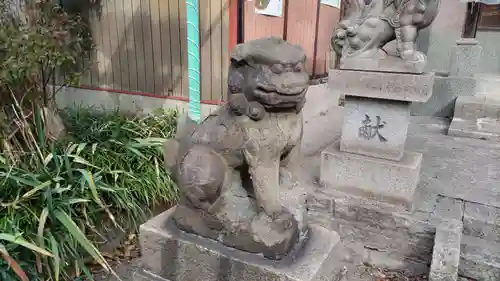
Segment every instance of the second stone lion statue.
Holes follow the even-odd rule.
[[[278,38],[270,37],[237,45],[232,52],[228,80],[229,92],[228,102],[206,118],[201,124],[188,123],[184,129],[178,132],[178,137],[165,143],[165,158],[167,167],[171,172],[181,192],[181,198],[174,214],[175,223],[182,230],[215,240],[224,244],[247,252],[260,253],[271,259],[281,259],[307,238],[307,225],[304,218],[306,193],[300,187],[296,178],[296,167],[299,163],[299,152],[302,136],[302,122],[301,111],[310,79],[304,69],[305,55],[301,47],[290,44]]]
[[[426,59],[425,55],[417,50],[415,42],[419,31],[432,23],[438,14],[440,0],[369,0],[361,3],[356,0],[350,0],[350,8],[347,13],[346,19],[341,21],[335,31],[332,37],[332,46],[335,52],[343,58],[355,57],[362,58],[384,59],[387,54],[382,48],[391,41],[396,40],[397,55],[402,61],[421,62],[425,63]]]

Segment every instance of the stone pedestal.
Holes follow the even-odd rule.
[[[410,118],[410,108],[411,102],[425,102],[431,97],[434,80],[434,74],[421,74],[389,73],[368,71],[330,70],[329,87],[345,94],[345,115],[340,142],[326,149],[322,154],[320,180],[325,186],[347,193],[368,198],[379,201],[411,208],[414,193],[418,183],[422,159],[422,154],[409,152],[404,150]]]
[[[368,157],[363,155],[341,151],[339,144],[337,144],[329,147],[322,152],[320,174],[322,183],[333,187],[337,190],[346,193],[367,198],[378,201],[403,206],[410,210],[412,205],[414,193],[419,180],[422,158],[421,153],[408,152],[404,152],[400,161],[396,161],[372,157]]]
[[[345,114],[339,150],[358,154],[400,161],[403,155],[410,115],[409,102],[373,99],[350,96],[346,96],[344,108],[345,108]]]
[[[176,226],[171,218],[173,210],[169,210],[157,216],[140,227],[140,238],[142,253],[142,268],[136,273],[135,281],[218,281],[222,280],[237,281],[281,280],[286,281],[318,281],[339,280],[343,267],[340,261],[342,253],[339,235],[335,232],[316,225],[310,225],[309,239],[302,249],[297,249],[281,261],[275,261],[264,258],[263,256],[240,251],[223,245],[215,241],[180,231]]]

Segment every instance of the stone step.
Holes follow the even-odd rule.
[[[455,106],[455,111],[453,120],[448,131],[448,135],[463,137],[482,139],[500,140],[500,99],[491,99],[490,97],[480,96],[472,96],[468,97],[458,97]]]
[[[468,236],[474,237],[488,241],[500,243],[500,208],[485,205],[476,203],[469,202],[465,202],[465,206],[463,219],[464,227],[464,234]]]
[[[469,236],[462,236],[461,253],[459,269],[459,274],[464,277],[473,278],[474,280],[489,281],[496,281],[500,280],[500,244]]]
[[[474,139],[454,137],[436,134],[435,135],[410,137],[410,144],[414,144],[419,146],[408,145],[407,149],[411,151],[417,151],[423,153],[423,162],[420,177],[419,187],[424,188],[433,192],[439,194],[449,197],[492,206],[500,207],[500,164],[500,143]],[[425,146],[421,147],[420,143],[425,143]]]
[[[487,97],[493,99],[500,99],[500,77],[499,75],[489,74],[480,74],[475,77],[477,82],[476,91],[476,95],[481,96]]]
[[[445,221],[437,226],[433,249],[432,260],[429,276],[429,281],[449,281],[458,279],[458,271],[459,267],[462,230],[462,221],[451,220],[449,221]]]
[[[460,118],[466,120],[472,120],[489,117],[492,118],[496,118],[500,117],[500,99],[492,99],[488,97],[480,96],[464,96],[457,98],[455,105],[455,109],[454,118]]]
[[[394,268],[404,268],[411,267],[415,268],[417,264],[424,267],[431,263],[435,238],[436,227],[444,222],[455,222],[456,227],[451,230],[462,229],[463,204],[462,200],[445,197],[427,191],[419,190],[415,199],[414,213],[398,211],[394,206],[361,197],[357,197],[326,188],[317,188],[307,200],[310,220],[338,232],[345,247],[351,251],[353,256],[357,255],[360,260],[371,265]],[[442,238],[437,237],[439,243],[445,243]],[[458,253],[455,265],[458,266]],[[441,253],[447,249],[440,248]]]

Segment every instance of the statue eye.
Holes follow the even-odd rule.
[[[276,74],[281,74],[284,70],[284,69],[283,65],[279,64],[274,64],[273,66],[272,64],[271,71]]]
[[[303,71],[304,67],[304,64],[301,62],[297,63],[293,68],[293,69],[295,72],[299,72]]]

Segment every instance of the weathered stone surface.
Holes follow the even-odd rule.
[[[413,151],[423,153],[425,165],[422,166],[419,186],[445,196],[488,205],[500,207],[500,187],[497,182],[500,182],[500,166],[495,164],[500,160],[500,144],[496,142],[475,139],[454,137],[440,134],[427,134],[415,132],[409,135],[407,149]],[[419,145],[425,142],[424,146]]]
[[[309,78],[304,68],[305,54],[300,46],[290,44],[279,38],[269,37],[250,41],[236,46],[233,50],[228,78],[228,102],[212,113],[198,125],[188,119],[180,128],[175,138],[165,142],[165,166],[171,173],[181,193],[179,205],[172,217],[176,224],[181,229],[244,251],[261,254],[270,259],[281,259],[296,245],[304,242],[307,237],[307,224],[304,220],[306,193],[300,186],[297,176],[303,131],[302,114]]]
[[[445,77],[436,75],[433,88],[433,94],[426,103],[411,103],[411,115],[426,116],[451,117],[454,115],[455,103],[457,97],[466,96],[472,96],[475,94],[477,82],[475,78],[471,77],[463,77],[449,76]]]
[[[141,226],[140,237],[144,270],[141,274],[146,274],[163,278],[157,280],[182,281],[215,281],[226,280],[231,281],[250,280],[319,281],[327,280],[335,281],[343,266],[341,263],[342,251],[338,234],[318,226],[310,225],[310,238],[303,249],[297,249],[289,256],[280,261],[269,260],[257,254],[253,254],[230,248],[215,241],[180,231],[173,223],[171,219],[172,211],[170,210],[158,216]]]
[[[395,60],[425,64],[427,58],[423,53],[416,50],[416,39],[419,31],[432,23],[438,12],[440,0],[427,0],[418,4],[418,9],[404,1],[392,1],[375,0],[371,1],[356,1],[351,3],[346,10],[346,16],[337,26],[331,40],[333,50],[344,59],[349,58],[355,58],[381,60],[391,57]],[[397,52],[391,54],[383,47],[389,44],[396,37]],[[378,70],[381,65],[364,65],[366,70]],[[408,68],[402,67],[396,71],[403,72],[409,72]],[[394,68],[403,63],[388,63]]]
[[[459,268],[459,275],[476,280],[487,281],[495,281],[500,280],[500,245],[497,243],[463,235],[461,247],[461,254]]]
[[[404,61],[399,58],[392,56],[384,56],[381,58],[376,58],[370,57],[366,58],[348,57],[341,59],[340,64],[340,69],[351,70],[365,70],[385,72],[399,72],[420,74],[424,72],[424,70],[426,63],[424,60],[418,61]]]
[[[464,202],[460,199],[453,198],[442,196],[437,196],[436,208],[431,214],[437,217],[445,219],[461,220],[463,216],[464,210]]]
[[[329,81],[330,87],[347,95],[372,98],[394,100],[413,102],[425,102],[431,97],[434,83],[434,73],[417,74],[389,73],[370,71],[360,71],[340,70],[332,69],[329,73]]]
[[[171,281],[157,276],[148,272],[146,272],[142,269],[139,269],[135,272],[134,272],[132,281]]]
[[[308,194],[308,195],[306,203],[308,212],[320,212],[332,215],[333,217],[334,211],[334,204],[335,204],[332,197],[319,191],[315,191]]]
[[[342,220],[336,220],[332,228],[338,231],[345,248],[349,251],[352,259],[359,263],[367,263],[379,267],[402,268],[411,261],[414,263],[430,264],[432,255],[432,248],[433,242],[432,235],[425,235],[413,234],[411,235],[401,234],[396,231],[381,230],[381,229],[369,227],[361,227]]]
[[[462,233],[462,222],[458,220],[453,220],[449,221],[444,221],[439,225],[437,226],[432,256],[431,270],[429,276],[429,281],[456,281],[458,278],[458,269],[460,258],[460,249]]]
[[[482,48],[477,40],[470,38],[463,38],[456,41],[456,46],[452,49],[452,53],[450,69],[450,76],[468,77],[472,77],[478,72],[479,68],[480,59],[481,59]]]
[[[484,139],[500,140],[500,100],[492,99],[482,96],[476,96],[472,97],[461,97],[457,98],[454,117],[449,129],[448,134],[454,136]]]
[[[344,122],[342,128],[342,133],[340,147],[341,151],[399,161],[403,156],[409,122],[410,110],[408,102],[374,99],[346,96]]]
[[[459,199],[445,197],[429,191],[423,190],[420,188],[416,190],[414,207],[412,212],[408,212],[401,206],[386,203],[342,192],[326,187],[317,187],[308,197],[319,197],[330,206],[330,202],[326,199],[331,198],[334,208],[333,213],[329,210],[317,208],[308,208],[309,217],[319,216],[323,219],[327,219],[331,220],[340,219],[358,226],[362,228],[369,227],[397,232],[401,234],[412,235],[415,233],[428,233],[433,234],[435,231],[435,226],[440,224],[444,221],[453,220],[461,220],[464,212],[464,202]]]
[[[491,99],[500,99],[500,97],[498,94],[498,90],[500,87],[500,79],[498,75],[494,73],[479,73],[481,74],[476,73],[475,78],[477,81],[476,96],[480,96],[485,97]]]
[[[464,228],[464,235],[471,236],[490,241],[500,242],[500,209],[496,207],[480,204],[469,202],[465,202],[465,210],[463,218]]]
[[[327,83],[318,85],[309,86],[306,97],[307,101],[303,109],[303,118],[304,128],[302,146],[301,151],[304,156],[313,155],[319,153],[325,147],[332,143],[340,134],[343,118],[343,108],[338,107],[339,92],[327,87]],[[316,136],[321,135],[321,137]]]
[[[399,204],[411,209],[413,198],[419,180],[422,158],[422,154],[410,152],[405,152],[401,160],[397,162],[389,160],[370,157],[340,151],[340,145],[337,143],[325,149],[322,153],[320,172],[320,181],[329,188],[332,188],[342,192],[377,200],[393,204]]]
[[[431,261],[433,240],[435,230],[429,222],[419,220],[403,213],[392,213],[382,209],[377,209],[372,206],[357,205],[353,203],[349,211],[346,206],[341,207],[335,216],[314,212],[309,212],[309,221],[316,223],[338,232],[341,237],[341,241],[350,254],[350,259],[354,264],[367,263],[375,266],[406,269],[410,268],[426,268]],[[336,201],[342,197],[336,197]]]

